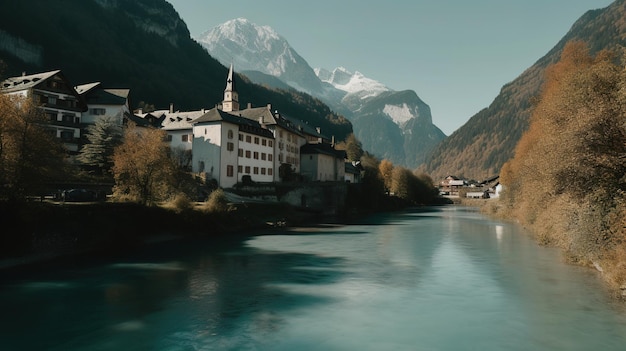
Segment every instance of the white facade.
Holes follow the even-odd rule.
[[[302,175],[306,177],[306,179],[313,181],[345,181],[345,165],[343,159],[339,159],[334,156],[325,154],[307,154],[302,156]]]
[[[274,167],[274,139],[265,136],[239,131],[237,141],[238,141],[237,148],[238,156],[237,177],[238,181],[242,181],[243,176],[248,175],[255,182],[270,182],[274,181],[275,172]]]
[[[210,124],[197,125],[193,127],[194,140],[193,145],[192,171],[196,173],[205,173],[207,179],[216,179],[221,187],[228,187],[234,185],[236,181],[235,175],[228,177],[232,180],[222,179],[220,178],[222,174],[227,174],[225,169],[222,173],[222,168],[227,169],[228,160],[222,160],[222,134],[223,127],[221,122],[214,122]],[[236,157],[231,161],[230,165],[236,164]]]
[[[272,182],[274,177],[273,164],[274,154],[273,156],[274,141],[270,134],[256,133],[261,127],[252,128],[246,125],[236,124],[237,118],[235,117],[230,121],[220,120],[199,122],[193,125],[193,136],[192,171],[196,173],[203,173],[207,179],[215,179],[220,187],[226,188],[231,187],[242,181],[244,176],[249,176],[253,182]],[[217,112],[213,111],[212,115],[216,116]]]
[[[276,125],[269,128],[273,133],[276,141],[274,152],[276,159],[274,163],[274,172],[275,174],[274,181],[279,181],[279,169],[282,164],[290,164],[294,173],[300,173],[300,147],[307,143],[305,137],[290,130]]]

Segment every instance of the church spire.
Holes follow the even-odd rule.
[[[224,93],[223,107],[223,111],[227,112],[238,111],[239,109],[238,94],[235,89],[234,75],[233,70],[233,64],[231,63],[226,83],[226,87]]]

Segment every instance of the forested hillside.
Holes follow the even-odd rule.
[[[87,0],[77,1],[55,0],[3,0],[0,4],[3,19],[0,23],[0,58],[6,65],[5,70],[0,72],[1,77],[61,69],[74,85],[100,81],[107,88],[129,88],[132,107],[136,107],[141,102],[160,108],[167,108],[172,102],[176,110],[190,110],[213,107],[222,100],[227,68],[211,57],[191,36],[185,24],[171,5],[164,0]],[[241,105],[265,106],[269,103],[280,112],[322,128],[323,133],[342,141],[353,130],[350,122],[332,111],[324,103],[307,95],[293,91],[267,89],[242,78],[237,85]]]
[[[533,230],[540,242],[561,247],[573,261],[596,267],[617,290],[626,287],[626,77],[624,69],[626,53],[622,51],[611,53],[602,51],[593,58],[583,42],[572,42],[564,48],[561,60],[547,70],[544,88],[532,115],[529,129],[520,140],[513,159],[504,165],[500,179],[505,188],[503,195],[504,205],[500,212]]]
[[[513,81],[503,86],[500,93],[488,107],[478,112],[464,125],[439,144],[420,169],[429,174],[435,179],[440,179],[450,174],[480,180],[498,174],[503,164],[513,156],[513,151],[522,134],[528,127],[528,122],[533,106],[533,100],[539,96],[546,68],[557,61],[566,43],[573,40],[579,40],[587,43],[591,53],[594,54],[603,49],[626,45],[626,0],[618,0],[606,8],[589,11],[578,20],[556,46]]]

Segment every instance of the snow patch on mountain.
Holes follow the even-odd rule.
[[[315,68],[314,70],[317,76],[324,82],[326,82],[332,85],[336,88],[350,94],[366,91],[369,93],[360,97],[363,99],[374,96],[376,96],[382,92],[391,90],[383,84],[375,80],[366,77],[361,73],[357,71],[353,73],[342,67],[337,67],[332,72],[323,68]]]
[[[391,118],[394,122],[400,126],[402,126],[411,119],[417,117],[412,114],[411,110],[408,105],[405,103],[400,106],[396,105],[388,105],[390,104],[384,105],[383,112]]]

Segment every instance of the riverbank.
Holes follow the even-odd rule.
[[[268,230],[289,224],[302,224],[316,221],[318,216],[314,213],[307,213],[282,204],[242,204],[231,206],[229,211],[212,213],[191,208],[180,210],[156,206],[148,207],[130,203],[79,203],[31,202],[14,204],[3,203],[0,211],[6,219],[5,229],[0,236],[0,269],[8,269],[19,266],[40,263],[66,256],[91,254],[113,256],[126,253],[140,246],[163,241],[199,237],[219,237],[257,230]]]
[[[476,207],[481,213],[491,218],[503,221],[512,222],[522,226],[530,235],[537,244],[541,246],[552,247],[559,249],[562,253],[565,261],[570,264],[586,268],[593,271],[601,277],[605,284],[607,289],[614,298],[619,301],[626,302],[626,283],[623,283],[623,279],[616,279],[616,270],[618,275],[625,275],[623,266],[624,258],[611,254],[604,254],[601,261],[595,261],[583,258],[574,254],[560,241],[548,241],[539,236],[533,228],[522,225],[517,219],[509,215],[503,203],[496,199],[465,199],[457,203],[464,205]]]
[[[214,238],[237,237],[253,233],[283,230],[296,226],[314,226],[324,223],[341,224],[376,211],[399,210],[407,205],[389,197],[385,203],[381,203],[378,210],[364,209],[354,209],[346,213],[330,216],[317,212],[297,208],[284,203],[245,203],[229,204],[228,210],[211,212],[203,208],[204,203],[192,204],[188,207],[178,208],[166,205],[150,207],[132,203],[101,202],[87,203],[40,202],[0,203],[0,212],[5,220],[5,230],[0,235],[0,270],[8,270],[22,266],[35,265],[65,258],[90,256],[111,257],[128,254],[142,246],[167,241],[200,238]]]

